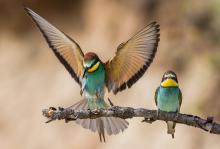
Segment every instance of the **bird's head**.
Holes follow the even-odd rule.
[[[100,66],[101,62],[97,55],[96,54],[92,52],[89,52],[84,55],[83,66],[84,67],[83,76],[84,78],[85,73],[91,73],[97,70]]]
[[[169,70],[170,71],[165,72],[162,79],[161,84],[162,87],[178,87],[178,81],[177,76],[174,72]]]

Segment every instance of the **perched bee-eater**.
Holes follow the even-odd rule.
[[[83,99],[69,108],[80,109],[88,109],[92,110],[105,109],[109,107],[104,100],[105,88],[107,88],[109,92],[111,91],[115,94],[127,88],[130,88],[145,72],[153,60],[156,52],[159,40],[159,25],[155,22],[149,24],[126,42],[121,44],[117,49],[116,54],[113,58],[105,63],[101,61],[99,57],[94,52],[83,53],[79,45],[67,35],[52,25],[29,8],[24,8],[26,10],[42,33],[50,47],[61,62],[80,86]],[[84,128],[89,129],[94,132],[98,131],[100,141],[105,141],[105,131],[108,135],[117,134],[121,131],[124,131],[128,126],[128,122],[124,119],[113,117],[100,117],[102,118],[90,119],[80,119],[76,120],[77,123],[82,125]]]
[[[157,89],[155,95],[155,100],[158,110],[169,112],[179,112],[182,101],[182,94],[178,84],[177,75],[172,71],[168,71],[164,73],[160,86]],[[167,121],[167,133],[172,135],[172,138],[174,138],[175,127],[176,123],[171,121]]]

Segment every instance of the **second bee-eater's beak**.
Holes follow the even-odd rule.
[[[85,74],[89,68],[88,67],[84,67],[86,68],[83,68],[83,79],[85,75]]]

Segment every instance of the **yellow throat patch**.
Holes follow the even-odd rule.
[[[91,67],[91,68],[87,70],[89,73],[93,72],[97,70],[100,64],[100,62],[97,62],[96,64]]]
[[[178,83],[172,79],[168,79],[164,80],[161,84],[162,87],[177,87],[178,85]]]

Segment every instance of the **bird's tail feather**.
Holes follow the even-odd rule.
[[[120,118],[114,117],[99,117],[101,118],[91,119],[78,119],[77,118],[76,123],[79,124],[86,129],[89,129],[94,132],[98,132],[101,143],[103,140],[105,143],[105,132],[109,135],[115,135],[119,133],[120,131],[122,132],[128,127],[129,123],[125,120]],[[83,109],[85,110],[88,109],[88,105],[87,100],[84,100],[84,99],[71,106],[70,108],[78,110]]]
[[[172,138],[174,138],[175,128],[176,123],[172,121],[167,121],[167,133],[172,135]]]

